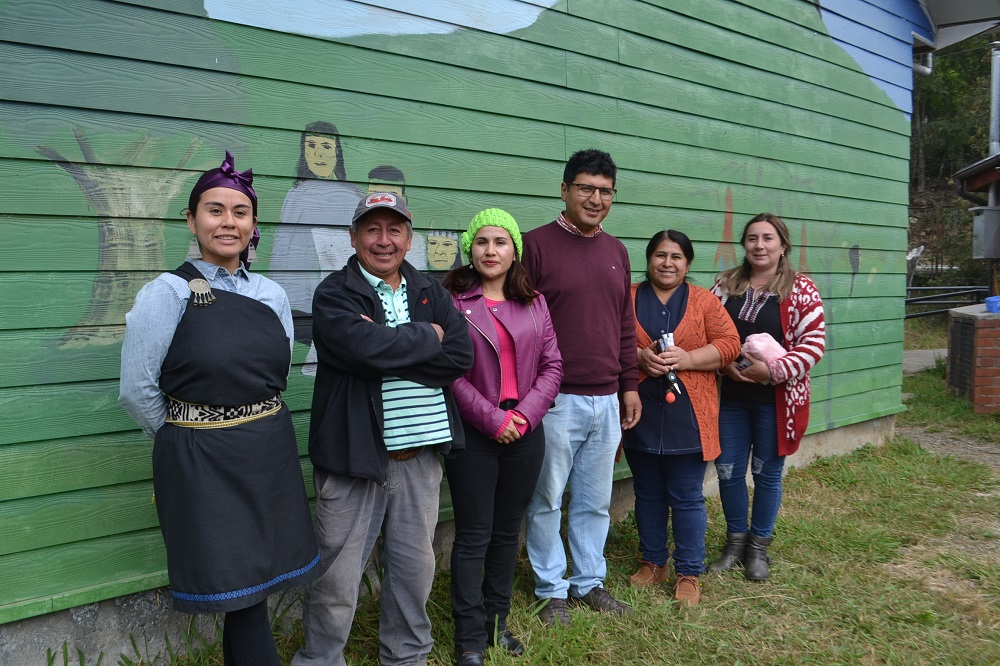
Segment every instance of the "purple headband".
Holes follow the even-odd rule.
[[[253,177],[252,169],[241,172],[235,170],[233,156],[227,149],[225,159],[220,167],[206,171],[197,181],[189,196],[188,208],[194,213],[200,197],[205,191],[217,187],[223,187],[239,191],[247,195],[251,199],[253,215],[257,217],[257,195],[252,187]]]

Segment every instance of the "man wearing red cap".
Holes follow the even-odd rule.
[[[317,288],[313,302],[313,335],[319,359],[312,407],[309,442],[317,501],[316,535],[327,572],[310,587],[304,616],[305,644],[292,661],[295,666],[344,665],[343,649],[353,620],[362,573],[379,534],[383,535],[380,640],[380,664],[424,664],[433,644],[426,607],[435,569],[433,546],[442,471],[437,455],[464,448],[464,433],[449,385],[472,365],[473,353],[465,319],[452,305],[450,296],[437,281],[426,277],[404,260],[412,242],[411,214],[402,198],[391,192],[373,192],[360,202],[354,215],[350,235],[355,254],[343,269],[330,274]]]

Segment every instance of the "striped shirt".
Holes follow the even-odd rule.
[[[429,387],[394,376],[385,376],[382,381],[383,415],[383,436],[387,450],[394,451],[446,442],[452,439],[445,400],[442,389]],[[383,280],[369,273],[359,264],[360,271],[378,295],[383,307],[387,326],[393,327],[410,322],[405,278],[401,276],[401,284],[395,291]]]

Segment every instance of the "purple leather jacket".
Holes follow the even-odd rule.
[[[539,425],[558,392],[562,377],[562,361],[546,302],[541,294],[537,294],[531,305],[526,306],[516,301],[505,301],[496,307],[495,315],[507,329],[514,341],[517,364],[517,383],[519,400],[516,410],[527,419],[529,432]],[[486,304],[481,288],[477,286],[473,291],[451,296],[455,306],[466,318],[475,355],[473,365],[464,376],[452,382],[452,390],[462,420],[489,437],[493,437],[506,419],[507,411],[498,407],[501,384],[499,341],[493,316]]]

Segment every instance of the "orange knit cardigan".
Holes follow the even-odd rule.
[[[706,289],[689,283],[689,296],[685,312],[674,333],[675,345],[689,351],[711,344],[719,350],[723,367],[732,362],[741,352],[741,342],[735,325],[718,298]],[[720,455],[718,416],[719,408],[716,371],[678,371],[678,376],[689,393],[701,435],[703,459],[707,461],[713,460]],[[636,317],[637,348],[645,348],[653,342],[638,322]],[[633,309],[635,305],[636,291],[640,283],[631,285]],[[649,377],[639,368],[639,382]]]

